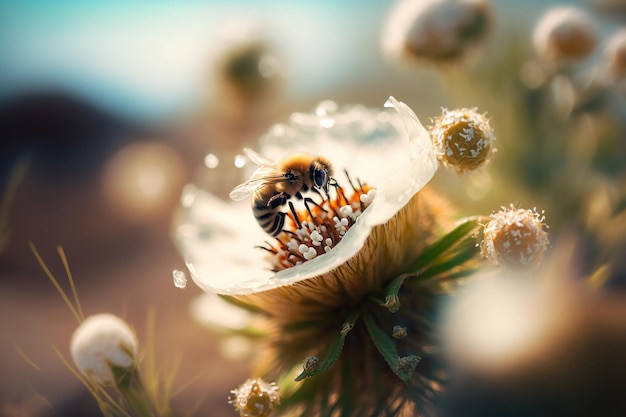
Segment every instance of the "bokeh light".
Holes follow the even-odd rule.
[[[186,177],[186,169],[181,157],[170,147],[162,143],[150,142],[137,142],[122,148],[109,160],[105,168],[102,179],[102,192],[107,203],[123,217],[132,222],[148,222],[158,217],[172,212],[174,206],[179,200],[179,196]]]

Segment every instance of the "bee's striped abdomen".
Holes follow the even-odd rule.
[[[261,199],[254,199],[252,206],[254,216],[261,227],[269,234],[275,237],[282,231],[285,221],[285,213],[279,211],[279,206],[272,208],[268,207],[267,203]]]

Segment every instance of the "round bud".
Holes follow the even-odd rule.
[[[484,38],[489,29],[490,23],[490,13],[489,4],[482,0],[406,0],[399,1],[389,16],[386,27],[383,33],[383,49],[392,58],[410,61],[416,61],[436,64],[453,61],[463,57],[469,47],[476,44]]]
[[[280,399],[278,388],[275,383],[268,383],[258,377],[257,379],[249,379],[239,387],[231,391],[235,398],[230,398],[230,403],[234,405],[241,417],[264,417],[269,416],[279,403]]]
[[[430,131],[436,156],[441,163],[456,170],[459,174],[465,174],[475,170],[486,163],[493,151],[493,143],[495,136],[487,118],[479,113],[474,109],[464,108],[450,111],[444,109],[442,115],[433,121]]]
[[[626,29],[621,29],[613,34],[607,41],[605,49],[605,53],[608,60],[608,66],[611,74],[616,77],[626,77]]]
[[[115,383],[112,367],[133,369],[136,365],[135,360],[138,350],[138,342],[135,334],[123,320],[112,314],[104,313],[91,316],[84,320],[72,335],[70,346],[71,354],[78,368],[83,374],[99,384],[108,385]]]
[[[541,262],[549,243],[548,235],[545,230],[544,217],[535,210],[516,209],[511,205],[510,209],[502,208],[499,212],[492,214],[489,222],[484,229],[484,239],[481,243],[481,251],[482,255],[497,264],[512,266],[536,266]]]
[[[580,60],[588,56],[596,46],[598,37],[596,28],[592,19],[585,11],[573,6],[554,7],[544,14],[535,28],[533,38],[535,47],[539,55],[547,59],[559,62],[564,62]]]

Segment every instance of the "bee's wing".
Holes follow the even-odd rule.
[[[264,156],[250,148],[244,148],[243,150],[246,155],[251,161],[257,165],[262,166],[271,166],[276,167],[276,162]]]
[[[281,182],[286,180],[282,172],[278,170],[273,166],[261,166],[252,174],[251,178],[235,187],[229,194],[230,198],[235,201],[241,201],[252,193],[258,188],[264,184]]]

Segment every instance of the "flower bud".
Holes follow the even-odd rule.
[[[622,29],[614,33],[607,41],[605,49],[605,54],[608,61],[608,66],[610,74],[616,77],[626,77],[626,29]]]
[[[402,339],[406,337],[408,333],[407,332],[407,327],[399,326],[401,325],[397,325],[393,327],[392,332],[392,336],[396,339]]]
[[[389,57],[413,61],[417,61],[435,64],[457,60],[463,56],[468,48],[484,38],[489,29],[490,17],[489,4],[484,0],[405,0],[398,2],[389,17],[383,37],[383,48]]]
[[[257,379],[249,379],[238,388],[231,391],[235,397],[230,399],[230,403],[234,405],[241,417],[264,417],[269,416],[279,403],[280,399],[278,388],[275,383],[268,383],[258,377]]]
[[[596,28],[590,16],[582,10],[573,6],[554,7],[544,14],[534,31],[533,39],[536,50],[541,57],[558,62],[563,62],[579,60],[588,56],[596,46],[598,36]]]
[[[484,238],[481,244],[481,254],[496,264],[503,264],[513,266],[536,266],[541,262],[549,243],[548,234],[544,229],[548,227],[542,222],[546,219],[534,209],[516,209],[511,205],[510,209],[503,208],[499,212],[492,214],[489,222],[484,229]]]
[[[91,316],[84,320],[71,336],[71,354],[76,365],[83,374],[97,383],[107,385],[115,383],[112,367],[134,369],[136,364],[135,359],[137,355],[138,345],[136,335],[124,321],[115,315],[104,313]]]
[[[453,168],[460,174],[465,174],[475,170],[487,162],[493,150],[493,143],[495,136],[487,118],[479,113],[474,109],[463,108],[450,111],[444,109],[442,114],[439,118],[435,119],[430,131],[437,159],[446,166]]]

